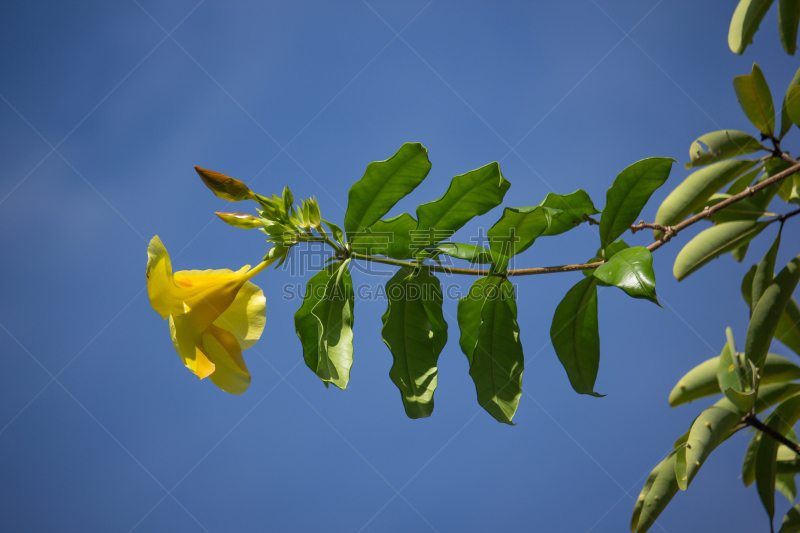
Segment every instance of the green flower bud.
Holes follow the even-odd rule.
[[[230,225],[245,229],[250,229],[264,226],[264,220],[249,214],[234,212],[216,212],[215,214],[225,222]]]

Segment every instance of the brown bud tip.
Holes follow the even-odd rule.
[[[240,181],[220,173],[195,166],[194,168],[205,184],[216,196],[229,201],[239,201],[253,198],[253,193],[244,183]]]

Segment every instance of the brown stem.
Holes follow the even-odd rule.
[[[663,237],[646,247],[651,252],[655,251],[675,237],[684,229],[746,198],[750,197],[757,192],[771,186],[800,171],[800,162],[785,153],[781,153],[781,158],[793,165],[791,167],[764,180],[738,194],[705,209],[701,212],[686,219],[674,226],[667,227],[657,224],[640,221],[638,225],[634,225],[630,227],[632,234],[645,228],[654,229],[662,232]],[[402,261],[356,253],[349,254],[354,258],[402,267],[413,268],[423,267],[432,272],[481,276],[488,276],[491,271],[483,269],[453,268],[432,265],[423,265],[413,262]],[[597,261],[589,263],[552,266],[508,270],[503,274],[507,277],[568,272],[593,269],[602,265],[605,261]],[[789,217],[797,215],[800,210],[780,216],[774,219],[782,222]],[[594,219],[585,215],[584,220],[592,224],[600,224]]]
[[[789,439],[773,428],[760,421],[755,414],[751,413],[742,418],[744,423],[758,430],[775,440],[791,449],[800,456],[800,446]]]

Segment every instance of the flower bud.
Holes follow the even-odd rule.
[[[262,219],[249,214],[234,212],[216,212],[215,214],[225,222],[230,225],[245,229],[250,229],[264,226],[264,222]]]
[[[200,176],[205,184],[216,196],[229,201],[240,201],[250,199],[255,199],[255,195],[244,183],[240,181],[220,173],[212,171],[195,166],[196,171]]]

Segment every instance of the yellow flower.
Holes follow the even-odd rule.
[[[232,394],[241,394],[248,388],[251,378],[241,353],[250,347],[261,337],[266,319],[266,301],[262,290],[248,280],[276,260],[271,259],[260,264],[251,270],[249,264],[236,272],[230,270],[180,271],[173,274],[170,258],[159,237],[155,236],[148,245],[147,286],[151,304],[164,320],[169,319],[173,345],[187,367],[201,379],[208,377],[221,389]]]

